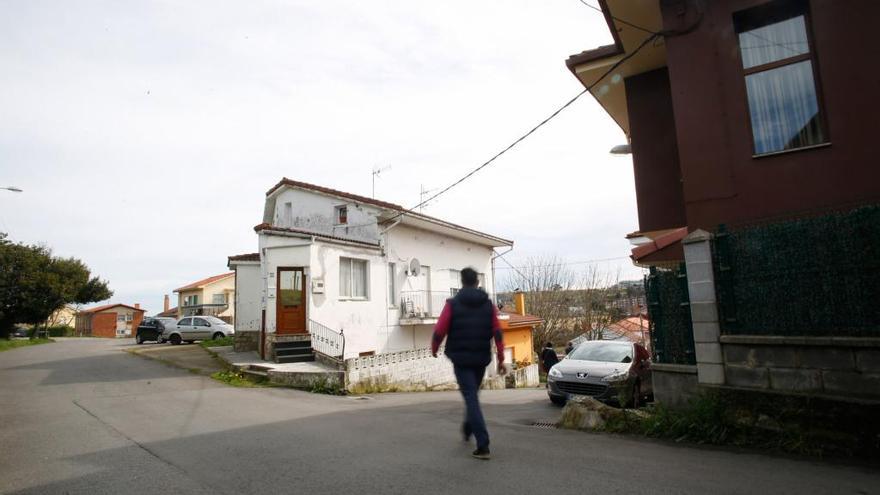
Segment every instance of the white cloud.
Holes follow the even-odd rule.
[[[112,285],[120,302],[139,302],[153,312],[161,307],[162,295],[187,282],[225,271],[226,255],[256,250],[252,227],[261,220],[263,192],[284,176],[369,195],[372,166],[391,163],[392,169],[376,183],[378,197],[409,206],[419,202],[420,183],[430,188],[445,186],[488,158],[583,88],[563,65],[568,54],[611,42],[603,17],[576,1],[320,2],[255,1],[243,2],[178,2],[6,0],[0,30],[0,182],[22,187],[26,193],[0,195],[0,228],[20,241],[48,243],[60,254],[80,257]],[[629,251],[623,235],[637,227],[631,163],[606,152],[625,137],[589,95],[585,96],[535,135],[426,209],[427,213],[516,240],[512,263],[531,254],[552,253],[576,260],[626,256]],[[623,261],[624,275],[640,273]]]

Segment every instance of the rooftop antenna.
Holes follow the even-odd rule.
[[[425,189],[424,184],[420,184],[420,189],[419,213],[421,214],[424,206],[424,200],[425,196],[435,191],[439,190],[439,188],[429,189]]]
[[[379,176],[382,172],[390,169],[391,165],[390,164],[380,168],[379,166],[374,166],[372,172],[372,196],[375,200],[375,181],[377,176]]]

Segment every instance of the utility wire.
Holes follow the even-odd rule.
[[[520,268],[524,269],[531,268],[548,268],[553,267],[586,264],[615,261],[626,259],[631,259],[628,255],[608,258],[585,260],[580,261],[564,262],[541,265],[522,266],[516,267],[509,264],[510,268],[501,267],[496,269],[508,270],[509,269],[518,270]],[[506,258],[504,261],[507,262]]]
[[[592,83],[588,85],[580,92],[524,134],[486,161],[451,184],[430,197],[409,209],[400,211],[384,221],[392,221],[408,213],[413,213],[420,207],[432,201],[468,179],[478,172],[492,163],[508,151],[530,136],[596,86],[606,77],[628,60],[641,51],[646,45],[662,35],[661,33],[652,33],[641,42],[632,52],[628,53],[615,63]],[[374,225],[374,223],[354,225],[347,226],[351,228]]]
[[[661,34],[630,22],[611,15],[609,10],[609,17],[616,21],[620,23],[637,29],[650,34]],[[590,8],[603,14],[604,16],[605,12],[601,8],[593,5],[589,3],[584,0],[579,0],[582,4]]]

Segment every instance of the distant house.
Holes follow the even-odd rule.
[[[542,324],[544,320],[538,316],[530,315],[525,312],[525,293],[519,292],[513,294],[514,309],[511,311],[503,309],[499,314],[499,322],[503,331],[505,350],[505,362],[510,363],[517,362],[530,364],[534,362],[533,357],[535,352],[533,334],[536,327]]]
[[[68,304],[52,313],[52,315],[47,319],[46,324],[49,326],[63,326],[74,327],[77,311],[75,305]]]
[[[145,310],[141,309],[139,303],[132,306],[124,304],[108,304],[80,311],[75,317],[75,330],[78,335],[109,338],[118,338],[131,337],[143,318]]]
[[[178,288],[173,291],[178,294],[178,306],[177,317],[197,315],[204,315],[215,316],[233,323],[235,314],[234,296],[235,292],[235,271],[205,278]]]

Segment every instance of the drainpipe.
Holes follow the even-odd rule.
[[[389,337],[391,333],[387,331],[390,326],[389,310],[392,301],[387,301],[385,308],[385,314],[386,323],[385,327],[386,331],[386,350]],[[379,234],[381,243],[381,237],[393,228],[402,222],[402,216],[401,216],[389,226],[381,231]],[[386,235],[385,239],[385,243],[382,250],[382,254],[387,258],[388,249],[388,241]],[[389,285],[386,279],[386,299],[388,296],[388,292],[387,288]],[[385,272],[388,277],[388,271],[386,268]],[[414,338],[415,329],[413,332],[413,340]]]

